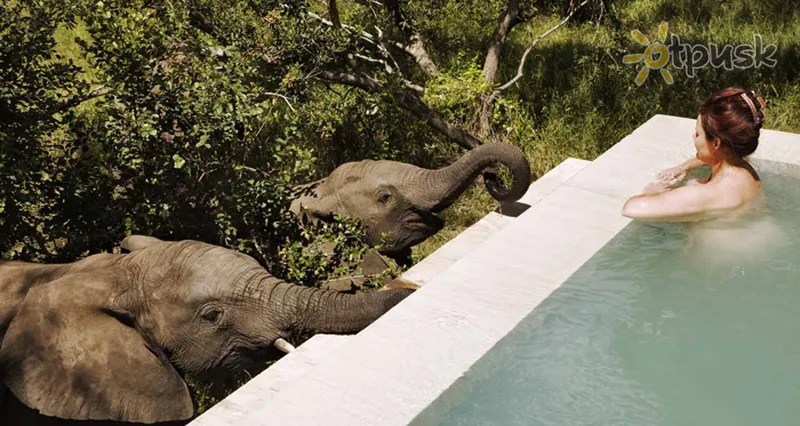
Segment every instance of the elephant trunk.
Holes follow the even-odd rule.
[[[352,334],[361,331],[413,292],[407,289],[390,290],[360,293],[356,294],[348,294],[327,290],[320,290],[318,302],[306,312],[303,325],[305,329],[314,333],[343,334]]]
[[[273,307],[286,315],[283,327],[293,331],[316,333],[341,334],[358,333],[414,291],[409,289],[398,289],[350,294],[329,290],[299,286],[285,283],[281,283],[266,297],[281,305]]]
[[[512,202],[521,198],[527,190],[531,181],[531,174],[529,162],[521,150],[511,145],[500,143],[492,143],[479,146],[467,152],[451,165],[437,170],[420,169],[417,173],[412,175],[403,184],[421,189],[407,192],[416,195],[417,199],[410,197],[413,202],[425,209],[436,212],[443,210],[455,201],[477,177],[482,172],[492,165],[498,163],[508,168],[512,176],[512,182],[509,188],[504,187],[500,178],[496,173],[485,173],[484,177],[487,188],[492,197],[501,202]]]

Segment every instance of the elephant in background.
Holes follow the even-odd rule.
[[[512,202],[522,198],[531,183],[530,165],[524,154],[514,146],[498,143],[492,143],[479,146],[467,152],[451,165],[435,170],[431,170],[400,162],[385,160],[368,160],[346,163],[335,169],[327,178],[298,188],[301,195],[292,202],[291,209],[295,215],[303,215],[312,220],[330,221],[335,214],[361,220],[365,226],[368,246],[379,247],[380,253],[396,259],[401,263],[408,259],[411,247],[422,242],[443,228],[444,222],[436,215],[452,204],[482,172],[498,162],[510,169],[513,181],[509,188],[504,188],[497,175],[486,173],[485,180],[488,191],[497,201]]]
[[[7,386],[8,394],[0,409],[0,424],[74,424],[73,420],[117,421],[135,423],[176,422],[181,425],[194,415],[194,405],[183,374],[229,376],[252,364],[280,354],[278,349],[291,350],[287,341],[303,333],[357,333],[413,292],[402,288],[353,295],[289,284],[274,277],[249,256],[221,247],[194,241],[166,242],[152,237],[130,236],[121,244],[130,254],[98,254],[70,264],[46,265],[0,261],[0,389]]]

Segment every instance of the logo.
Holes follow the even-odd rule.
[[[644,65],[640,70],[634,80],[637,86],[641,86],[648,77],[650,70],[659,70],[665,82],[670,85],[674,82],[673,77],[669,70],[663,67],[669,62],[670,53],[666,46],[663,44],[666,40],[668,28],[668,24],[664,22],[659,25],[658,42],[651,43],[648,38],[637,29],[631,32],[633,39],[646,48],[643,54],[631,54],[623,57],[623,63],[628,64],[638,63],[644,61]],[[658,55],[656,60],[653,55]]]
[[[674,69],[683,70],[689,78],[695,78],[697,70],[710,65],[715,68],[723,68],[727,70],[767,67],[774,67],[778,62],[772,57],[777,51],[777,46],[773,44],[764,45],[762,37],[758,34],[753,34],[753,44],[719,46],[713,43],[708,45],[698,44],[693,45],[682,43],[678,35],[672,33],[667,44],[668,23],[663,22],[659,25],[657,41],[652,42],[638,30],[632,30],[631,35],[634,40],[646,48],[643,53],[624,55],[623,64],[631,64],[644,63],[634,79],[636,85],[641,86],[648,77],[651,70],[658,70],[665,82],[669,85],[673,84],[674,78],[670,70],[665,67],[669,64]]]

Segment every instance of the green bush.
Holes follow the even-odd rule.
[[[343,274],[362,252],[359,225],[344,220],[327,225],[298,224],[288,210],[292,185],[315,176],[313,151],[302,143],[304,119],[279,92],[302,99],[304,88],[296,89],[297,62],[313,63],[332,59],[323,55],[302,53],[334,47],[343,41],[314,29],[305,30],[297,16],[304,3],[261,2],[251,7],[240,1],[229,8],[221,3],[198,4],[196,8],[214,21],[214,28],[203,27],[187,9],[169,2],[78,1],[65,8],[62,1],[7,2],[0,10],[2,62],[0,149],[0,251],[4,258],[65,263],[95,251],[109,250],[127,234],[142,233],[169,239],[192,238],[228,246],[252,254],[275,273],[312,286],[332,274]],[[333,244],[334,256],[319,254],[319,239]]]

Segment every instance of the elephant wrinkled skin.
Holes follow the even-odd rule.
[[[501,164],[509,168],[513,182],[508,189],[504,188],[496,175],[484,174],[487,189],[493,197],[502,202],[514,202],[525,194],[531,182],[530,166],[524,154],[516,147],[500,143],[492,143],[479,146],[469,151],[449,166],[435,170],[424,169],[413,165],[387,160],[368,160],[346,163],[336,169],[326,178],[314,183],[297,188],[301,195],[292,202],[291,209],[296,215],[303,214],[313,220],[330,220],[335,214],[361,220],[367,231],[367,242],[370,246],[379,247],[381,253],[397,259],[406,258],[410,253],[410,248],[433,235],[443,227],[443,221],[436,215],[452,204],[481,173],[494,164]]]
[[[194,241],[166,242],[151,237],[131,236],[122,241],[129,254],[98,254],[71,264],[45,265],[0,261],[0,395],[4,384],[9,393],[0,413],[0,424],[31,424],[28,419],[8,418],[31,409],[46,415],[45,424],[63,419],[116,421],[150,423],[187,420],[194,415],[194,406],[183,374],[232,374],[275,353],[275,344],[302,333],[357,333],[412,292],[406,288],[352,295],[289,284],[272,276],[251,257],[228,249]]]

